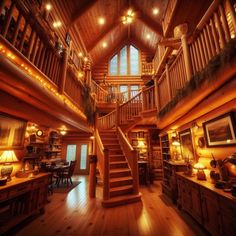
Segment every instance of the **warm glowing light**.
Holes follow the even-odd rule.
[[[65,130],[60,130],[60,134],[63,135],[64,135],[68,132]]]
[[[79,52],[78,56],[81,57],[83,56],[83,53],[81,52]]]
[[[88,58],[86,57],[84,57],[84,61],[87,62],[88,60]]]
[[[150,34],[147,34],[146,37],[148,39],[152,38],[151,37]]]
[[[194,166],[195,169],[201,170],[205,169],[205,166],[201,163],[196,163]]]
[[[96,138],[94,136],[90,136],[91,141],[92,140]]]
[[[134,12],[133,13],[132,9],[130,9],[127,11],[127,15],[122,17],[122,20],[123,24],[129,24],[133,22]]]
[[[227,141],[227,143],[231,143],[232,140],[231,139],[227,139],[226,143]]]
[[[101,25],[104,25],[105,23],[105,18],[101,17],[98,19],[98,23]]]
[[[81,72],[79,72],[78,75],[79,78],[82,78],[83,77],[83,73]]]
[[[145,145],[146,144],[142,141],[138,141],[138,146],[140,147],[144,147]]]
[[[105,48],[107,47],[107,43],[105,42],[103,42],[102,47]]]
[[[152,13],[155,15],[159,14],[159,9],[157,8],[153,8]]]
[[[49,3],[48,2],[45,6],[45,8],[48,12],[49,11],[52,9],[52,5]]]
[[[61,27],[62,24],[61,21],[55,21],[54,23],[53,21],[53,26],[54,28],[58,28]]]

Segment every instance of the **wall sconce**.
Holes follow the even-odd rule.
[[[1,177],[7,177],[7,181],[10,181],[11,179],[11,174],[13,170],[13,165],[10,163],[17,162],[18,160],[14,152],[15,151],[9,150],[7,150],[3,152],[0,158],[0,163],[1,163],[5,164],[2,166],[1,173]]]
[[[66,129],[62,128],[64,129],[62,129],[59,131],[61,135],[65,135],[67,133]]]
[[[197,179],[200,180],[206,180],[206,176],[204,170],[205,169],[207,168],[204,166],[204,165],[200,163],[196,163],[193,168],[197,170]]]
[[[176,137],[172,137],[172,145],[175,146],[180,146],[180,143],[178,138]]]

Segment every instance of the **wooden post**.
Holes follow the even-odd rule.
[[[139,190],[139,182],[138,167],[138,155],[136,150],[134,150],[132,151],[133,157],[133,174],[132,172],[133,176],[133,192],[134,194],[138,194]]]
[[[154,77],[154,82],[155,88],[154,86],[155,100],[155,104],[158,112],[160,109],[160,103],[159,98],[158,85],[157,78]]]
[[[167,90],[168,93],[169,101],[171,101],[172,97],[171,85],[169,73],[169,66],[170,65],[166,64],[165,69],[166,73],[167,85],[168,92]]]
[[[104,149],[104,170],[102,171],[104,171],[103,175],[104,173],[103,186],[103,198],[104,200],[108,200],[110,198],[110,194],[109,191],[110,193],[109,178],[109,151],[108,149]]]
[[[65,85],[67,71],[68,57],[68,50],[67,47],[64,51],[63,56],[63,60],[62,71],[59,84],[58,91],[61,94],[63,94]]]
[[[93,154],[91,155],[89,155],[90,166],[89,179],[89,195],[91,198],[95,198],[96,196],[96,170],[97,160],[97,156]]]
[[[119,126],[120,122],[119,123],[120,119],[119,105],[119,99],[117,99],[116,102],[116,130]]]

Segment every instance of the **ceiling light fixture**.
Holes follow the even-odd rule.
[[[83,53],[81,52],[79,52],[78,56],[81,57],[83,57]]]
[[[152,38],[151,37],[150,34],[147,34],[146,37],[148,39]]]
[[[105,18],[101,17],[98,19],[98,23],[101,25],[104,25],[105,23]]]
[[[49,3],[48,2],[45,6],[45,8],[48,12],[49,11],[52,9],[52,5]]]
[[[55,28],[57,28],[61,27],[62,24],[61,21],[55,21],[53,24],[54,29]]]
[[[86,57],[84,57],[84,61],[87,62],[88,60],[88,58]]]
[[[105,42],[103,42],[102,47],[105,48],[107,47],[107,43]]]
[[[153,15],[155,15],[159,14],[159,9],[157,8],[153,8],[152,13],[153,11]]]
[[[134,11],[133,13],[132,9],[130,9],[127,11],[127,15],[123,16],[122,19],[122,23],[125,24],[131,24],[133,22],[134,16]]]

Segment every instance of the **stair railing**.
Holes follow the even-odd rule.
[[[95,96],[96,102],[103,102],[103,103],[107,102],[108,98],[108,91],[107,91],[100,86],[93,80],[91,82],[91,93],[93,93],[97,96]]]
[[[109,180],[109,150],[104,148],[104,147],[99,134],[98,129],[95,129],[95,148],[97,156],[98,162],[98,168],[102,179],[103,185],[103,198],[104,200],[108,200],[110,198],[109,193],[109,187],[110,189]]]
[[[111,129],[115,127],[116,125],[116,110],[113,111],[104,116],[98,118],[97,121],[97,125],[98,129]]]
[[[143,89],[142,94],[143,107],[142,111],[145,111],[152,110],[156,109],[155,92],[155,87],[154,85],[148,88]]]
[[[124,133],[122,131],[120,127],[119,128],[118,126],[117,131],[119,142],[121,145],[121,147],[128,162],[129,166],[131,170],[133,181],[133,192],[134,194],[138,194],[139,190],[139,184],[138,165],[138,154],[136,150],[134,150]]]

